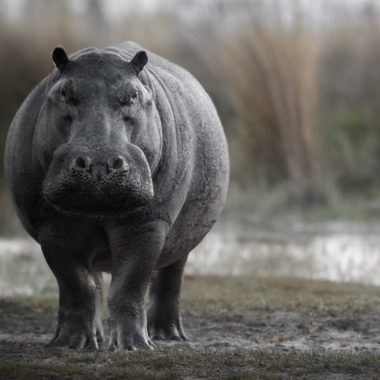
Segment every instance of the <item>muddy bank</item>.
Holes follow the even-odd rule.
[[[320,378],[378,378],[380,371],[380,295],[378,288],[359,285],[285,279],[263,279],[208,277],[186,277],[183,298],[183,320],[189,338],[188,342],[158,342],[156,351],[124,352],[107,353],[103,347],[98,352],[78,351],[63,349],[46,349],[45,345],[53,335],[56,321],[56,298],[5,298],[0,301],[0,379],[24,378],[27,374],[29,379],[40,378],[153,378],[246,378],[250,376],[262,378],[286,378],[294,376]]]

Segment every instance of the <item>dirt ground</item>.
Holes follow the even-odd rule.
[[[253,279],[245,277],[187,277],[184,284],[183,299],[183,321],[189,338],[189,342],[156,342],[157,348],[153,351],[123,352],[107,352],[103,347],[98,352],[44,348],[55,331],[57,298],[4,298],[0,300],[0,379],[22,379],[103,378],[108,379],[121,378],[161,379],[180,378],[216,378],[239,379],[255,378],[272,379],[282,378],[375,379],[380,378],[380,292],[378,288],[358,285],[289,279]]]

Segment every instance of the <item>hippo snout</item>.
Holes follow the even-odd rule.
[[[46,200],[57,209],[67,212],[96,215],[100,216],[124,213],[149,202],[154,197],[153,184],[149,165],[142,151],[132,144],[124,149],[100,148],[93,148],[87,147],[79,151],[73,147],[63,147],[54,154],[43,184],[43,193]]]
[[[79,155],[72,160],[71,169],[75,171],[86,173],[98,179],[104,176],[115,174],[122,174],[126,173],[128,169],[128,165],[125,158],[121,155],[115,155],[107,159],[95,160],[87,155],[83,154]]]

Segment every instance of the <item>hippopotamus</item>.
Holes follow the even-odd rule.
[[[186,340],[180,314],[180,296],[183,273],[188,254],[205,236],[218,218],[225,202],[228,185],[229,161],[225,135],[213,102],[199,83],[188,71],[132,42],[124,42],[119,45],[102,49],[86,48],[68,56],[63,47],[56,47],[51,55],[55,65],[51,73],[34,88],[15,115],[7,137],[5,156],[5,174],[16,211],[25,229],[40,245],[46,261],[57,281],[59,289],[58,328],[49,346],[97,349],[104,338],[102,323],[102,272],[111,272],[111,280],[108,299],[109,336],[108,349],[131,350],[154,347],[152,340]]]

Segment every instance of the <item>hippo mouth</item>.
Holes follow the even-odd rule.
[[[121,216],[125,214],[149,203],[153,197],[153,192],[141,191],[137,193],[128,189],[120,189],[118,193],[99,188],[85,189],[80,189],[67,185],[65,186],[48,186],[44,187],[43,195],[46,201],[57,211],[67,214],[80,215],[99,217],[114,217]]]
[[[60,174],[56,176],[49,172],[43,184],[43,197],[53,208],[60,212],[67,214],[81,215],[99,217],[117,217],[125,214],[149,203],[154,198],[153,184],[149,176],[142,177],[141,175],[108,177],[107,179],[99,177],[92,177],[83,174],[69,175]]]

